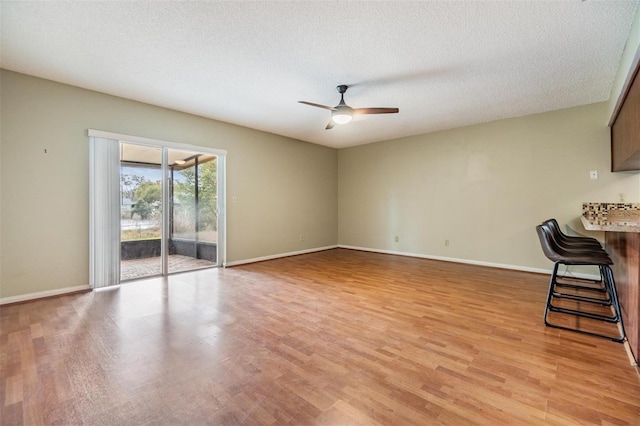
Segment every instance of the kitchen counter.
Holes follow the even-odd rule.
[[[586,230],[605,231],[605,248],[614,262],[612,267],[622,313],[623,321],[630,349],[636,361],[640,361],[640,204],[622,203],[583,203],[583,213],[581,220]]]
[[[585,216],[581,216],[581,220],[585,230],[594,231],[603,231],[626,232],[633,232],[640,233],[640,216],[628,218],[595,218],[589,219]]]
[[[586,230],[595,231],[632,232],[640,233],[640,204],[634,203],[583,203],[581,220],[583,225]]]

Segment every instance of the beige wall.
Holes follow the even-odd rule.
[[[3,239],[2,230],[2,142],[2,103],[1,101],[3,90],[1,74],[0,75],[0,294],[1,296],[2,284],[2,261],[3,257],[2,252],[2,243]]]
[[[88,284],[88,128],[204,146],[227,150],[228,240],[227,260],[231,262],[339,244],[366,248],[548,270],[550,265],[540,252],[533,226],[550,216],[581,230],[578,218],[582,201],[617,201],[621,192],[629,202],[640,202],[640,173],[610,173],[608,118],[610,102],[501,121],[339,150],[331,149],[287,138],[2,70],[0,76],[1,99],[0,112],[0,298]],[[599,180],[589,180],[589,170],[599,171]],[[298,241],[302,232],[306,241]]]
[[[550,263],[542,256],[534,226],[547,218],[556,217],[561,224],[570,223],[575,229],[583,230],[578,220],[583,201],[613,202],[618,200],[619,193],[624,193],[628,202],[640,202],[640,173],[610,173],[609,131],[606,125],[607,103],[599,104],[504,120],[446,131],[339,150],[339,243],[343,245],[524,267],[550,269]],[[599,180],[589,180],[589,170],[598,170]],[[393,242],[396,235],[401,241]]]
[[[227,196],[237,198],[237,204],[227,204],[227,261],[236,261],[333,245],[337,244],[337,150],[82,89],[3,70],[0,75],[2,92],[1,104],[0,241],[1,252],[0,298],[71,287],[88,284],[89,174],[87,128],[227,150]],[[299,233],[305,233],[305,242],[299,242]]]
[[[619,98],[625,88],[625,84],[629,75],[633,70],[633,62],[640,45],[640,8],[638,8],[622,55],[614,82],[608,103],[607,124],[612,116]]]

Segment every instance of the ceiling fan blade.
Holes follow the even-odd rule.
[[[334,111],[336,109],[333,107],[323,105],[309,102],[305,101],[297,101],[300,103],[308,105],[325,109]]]
[[[354,114],[381,114],[398,113],[400,109],[396,108],[358,108],[354,109]]]
[[[332,118],[327,125],[325,129],[325,130],[329,130],[333,128],[335,125],[334,121],[333,120]]]

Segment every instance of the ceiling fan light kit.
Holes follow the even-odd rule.
[[[354,114],[378,114],[399,113],[399,108],[353,108],[347,105],[344,100],[344,93],[348,90],[348,85],[340,85],[336,87],[341,96],[341,99],[338,105],[331,107],[319,104],[303,101],[298,101],[301,103],[312,106],[329,110],[331,111],[331,119],[325,129],[329,130],[333,128],[334,124],[346,124],[351,122]]]
[[[349,123],[352,119],[352,113],[348,111],[333,111],[332,113],[332,117],[333,121],[337,124],[345,124]]]

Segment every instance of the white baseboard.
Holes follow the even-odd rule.
[[[331,246],[321,247],[317,248],[307,249],[293,252],[283,253],[272,255],[254,258],[235,261],[227,262],[222,266],[229,267],[258,262],[280,258],[322,251],[338,248],[338,245],[333,245]]]
[[[339,248],[349,249],[395,255],[420,258],[457,263],[469,264],[474,265],[505,269],[549,275],[552,273],[552,269],[535,268],[523,266],[473,260],[447,257],[395,251],[370,248],[346,245],[338,245]],[[599,276],[591,274],[577,273],[571,273],[571,276],[578,278],[595,279],[595,280],[599,279]]]
[[[548,275],[552,274],[552,268],[548,269],[536,268],[523,266],[465,259],[439,256],[379,249],[339,244],[335,245],[298,251],[236,261],[226,263],[223,267],[228,267],[270,260],[303,254],[339,248],[387,254],[450,262],[490,267],[504,269]],[[599,276],[593,274],[589,274],[572,272],[570,275],[577,278],[581,278],[598,280]]]
[[[69,293],[73,293],[83,291],[91,290],[91,287],[88,285],[81,285],[79,286],[69,287],[52,290],[45,291],[26,294],[15,296],[0,298],[0,305],[27,301],[49,297],[63,295]]]
[[[343,244],[338,244],[330,246],[322,247],[276,254],[248,259],[238,260],[231,262],[227,262],[223,267],[241,265],[292,256],[340,248],[354,250],[366,251],[375,253],[390,254],[398,256],[415,257],[423,259],[438,260],[446,262],[463,263],[470,265],[488,266],[492,268],[509,269],[516,271],[530,272],[547,275],[551,275],[551,269],[532,268],[527,266],[511,265],[502,263],[486,262],[476,260],[462,259],[453,257],[435,256],[417,253],[411,253],[399,251],[377,249],[366,247],[351,246]],[[46,297],[59,296],[69,293],[91,290],[91,287],[87,285],[81,285],[73,287],[68,287],[13,296],[0,298],[0,305],[6,305],[10,303],[25,302],[30,300],[41,299]],[[597,275],[572,272],[571,275],[577,278],[598,279]]]
[[[333,245],[328,246],[272,255],[249,259],[240,260],[226,263],[223,267],[229,267],[304,254],[339,248],[410,257],[475,265],[550,275],[552,270],[514,265],[447,257],[378,249],[346,245]],[[8,297],[0,298],[0,306],[8,304],[33,300],[83,291],[91,290],[90,285],[81,285],[79,286],[69,287]],[[599,279],[598,275],[579,273],[574,272],[570,275],[578,278],[595,279]]]

